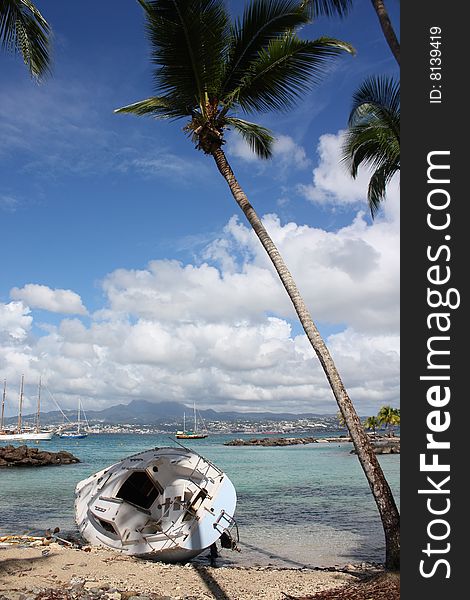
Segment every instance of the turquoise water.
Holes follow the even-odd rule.
[[[238,498],[236,517],[240,534],[240,553],[224,551],[224,562],[243,565],[249,564],[289,566],[316,566],[343,565],[349,562],[371,561],[384,562],[384,546],[382,526],[365,477],[355,455],[350,454],[351,444],[315,444],[284,447],[224,447],[223,442],[236,437],[254,437],[254,435],[215,435],[187,444],[225,471],[235,485]],[[68,450],[82,460],[80,464],[39,468],[12,468],[0,470],[0,534],[43,531],[58,526],[62,532],[76,531],[73,511],[74,489],[77,482],[95,472],[131,454],[157,446],[175,446],[175,441],[168,435],[148,435],[114,434],[110,435],[93,435],[81,440],[56,439],[38,444],[41,449]],[[379,459],[397,501],[399,494],[399,455],[382,455]]]

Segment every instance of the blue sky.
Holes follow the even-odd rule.
[[[54,30],[53,75],[39,85],[31,80],[19,57],[0,54],[0,270],[0,375],[11,386],[9,412],[14,412],[15,394],[21,373],[25,373],[30,406],[40,373],[61,406],[76,406],[77,395],[89,408],[142,398],[155,401],[171,399],[217,409],[336,412],[336,406],[285,297],[210,158],[196,151],[181,130],[184,122],[169,123],[113,114],[113,109],[153,94],[148,44],[144,34],[142,10],[134,0],[83,1],[73,8],[66,2],[36,2]],[[336,61],[325,80],[308,93],[296,109],[283,114],[265,114],[252,119],[272,129],[278,140],[272,162],[256,161],[240,140],[230,134],[226,151],[235,173],[285,256],[338,363],[360,413],[373,414],[383,403],[398,404],[398,193],[394,188],[380,217],[372,224],[365,201],[367,172],[353,183],[338,163],[339,133],[347,123],[352,94],[367,75],[399,73],[368,0],[358,0],[351,15],[344,20],[323,18],[303,29],[302,36],[313,38],[328,35],[349,41],[358,53]],[[395,26],[398,22],[398,2],[388,2]],[[243,2],[230,2],[234,15],[242,11]]]

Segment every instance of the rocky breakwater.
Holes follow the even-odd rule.
[[[389,438],[382,438],[378,440],[371,440],[372,446],[375,454],[400,454],[400,437],[391,437]],[[356,453],[355,450],[351,450],[351,453]]]
[[[313,437],[303,437],[301,438],[255,438],[247,440],[239,439],[232,440],[224,443],[227,446],[263,446],[267,447],[278,446],[284,446],[304,444],[317,443],[317,439]]]
[[[23,467],[74,464],[80,462],[78,458],[66,451],[51,452],[39,450],[38,448],[31,448],[25,445],[17,446],[8,445],[4,447],[0,447],[0,467],[12,467],[19,466]]]

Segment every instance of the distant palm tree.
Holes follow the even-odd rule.
[[[372,5],[379,21],[383,34],[388,45],[399,66],[400,64],[400,45],[383,0],[371,0]],[[346,16],[354,4],[354,0],[304,0],[304,4],[310,4],[314,15],[319,15],[332,16],[336,14],[342,17]]]
[[[385,425],[388,430],[389,437],[391,437],[393,432],[393,427],[400,424],[400,409],[395,409],[390,406],[382,406],[378,414],[378,419],[379,423]]]
[[[373,218],[386,195],[386,187],[395,174],[400,170],[400,94],[399,83],[387,77],[369,77],[353,96],[353,106],[350,114],[348,128],[343,146],[343,159],[347,164],[351,174],[355,179],[362,164],[373,170],[368,189],[368,200],[371,213]]]
[[[378,418],[375,416],[370,416],[365,420],[364,425],[365,429],[374,431],[373,432],[375,436],[377,427],[379,427],[380,424]]]
[[[347,425],[382,518],[386,541],[386,563],[389,568],[399,568],[399,515],[390,489],[330,354],[314,323],[293,279],[279,252],[235,177],[223,150],[225,132],[230,128],[236,129],[261,158],[271,157],[273,135],[263,126],[239,118],[238,113],[284,110],[295,106],[310,84],[319,81],[333,59],[346,51],[353,51],[349,45],[338,40],[323,38],[312,41],[299,38],[294,31],[309,22],[309,12],[296,0],[255,0],[247,5],[241,19],[231,23],[223,0],[138,0],[145,11],[147,32],[152,46],[152,61],[155,66],[154,79],[158,95],[119,109],[115,112],[174,119],[187,118],[184,129],[198,149],[213,158],[220,173],[226,181],[235,200],[245,215],[271,260],[292,302],[309,340],[321,363]]]
[[[43,76],[49,71],[50,59],[50,39],[51,31],[48,23],[30,0],[0,0],[0,36],[1,46],[8,51],[21,53],[24,61],[33,77],[37,79]]]

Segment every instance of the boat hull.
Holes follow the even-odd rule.
[[[107,547],[130,555],[169,562],[179,562],[191,559],[216,542],[222,534],[230,529],[236,505],[236,491],[228,476],[209,461],[189,449],[165,447],[149,450],[127,458],[78,483],[76,488],[75,515],[78,527],[83,537],[92,544]]]
[[[33,432],[29,433],[25,432],[26,433],[4,434],[0,434],[0,441],[45,441],[53,439],[54,433],[52,432],[39,432],[37,433]]]

